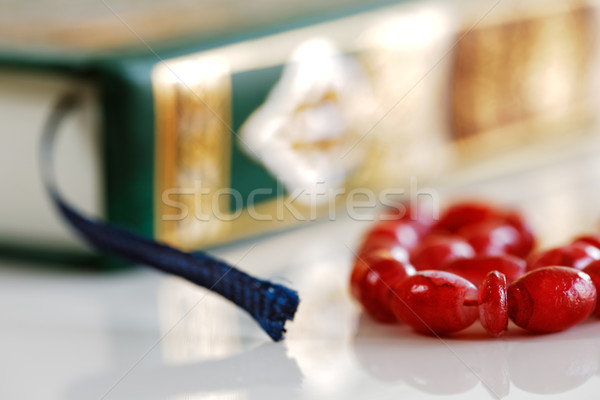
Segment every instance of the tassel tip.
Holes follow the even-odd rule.
[[[273,290],[269,290],[266,295],[268,299],[272,301],[272,306],[267,314],[261,318],[257,318],[258,322],[263,329],[271,338],[275,342],[282,340],[286,332],[285,323],[293,320],[299,304],[299,297],[296,291],[287,288],[279,285],[274,285]]]

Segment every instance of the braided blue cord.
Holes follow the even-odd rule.
[[[44,182],[58,210],[76,231],[91,245],[99,250],[119,256],[133,262],[147,265],[164,272],[179,276],[219,294],[248,312],[274,341],[282,340],[285,327],[286,320],[292,320],[299,304],[299,298],[297,292],[278,284],[255,278],[222,261],[202,252],[187,253],[117,226],[82,216],[63,201],[57,190],[52,169],[52,149],[58,126],[66,114],[80,103],[76,94],[68,94],[59,100],[47,122],[42,143],[42,173]]]

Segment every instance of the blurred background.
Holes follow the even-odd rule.
[[[4,1],[0,24],[0,111],[11,133],[0,138],[5,193],[0,200],[0,209],[6,210],[0,230],[0,247],[18,256],[33,246],[56,258],[69,252],[86,255],[86,250],[54,212],[45,195],[38,170],[37,145],[39,132],[54,100],[68,88],[77,88],[86,98],[84,107],[64,125],[57,147],[57,174],[65,196],[83,210],[184,248],[205,247],[288,227],[301,219],[288,213],[276,221],[257,221],[246,210],[252,198],[260,215],[275,216],[278,195],[301,191],[321,197],[313,208],[301,197],[294,203],[304,215],[330,215],[331,193],[367,187],[378,193],[389,188],[409,189],[411,179],[437,190],[448,190],[572,158],[595,149],[598,82],[598,18],[596,1],[450,1],[362,2],[349,0],[332,2],[216,2],[106,1],[94,2],[44,1],[35,7],[19,2]],[[222,187],[236,190],[243,201],[213,195]],[[198,221],[205,208],[213,208],[206,221]],[[255,189],[270,190],[271,194],[250,196]],[[223,221],[217,213],[240,216]],[[550,177],[528,185],[547,185]],[[203,190],[212,192],[207,196],[189,195]],[[178,218],[181,204],[188,214]]]

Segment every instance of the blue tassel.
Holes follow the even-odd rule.
[[[79,97],[72,92],[62,97],[56,104],[45,126],[42,143],[42,158],[41,163],[43,180],[54,203],[60,213],[87,242],[98,250],[122,257],[134,263],[143,264],[173,275],[179,276],[219,294],[248,312],[274,341],[282,340],[285,329],[286,320],[292,320],[299,304],[299,298],[297,292],[278,284],[255,278],[222,261],[202,252],[187,253],[112,224],[88,218],[81,215],[63,201],[56,187],[52,166],[53,145],[58,127],[65,116],[80,103]]]

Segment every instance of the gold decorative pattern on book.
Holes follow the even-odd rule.
[[[153,72],[156,122],[155,211],[155,230],[157,238],[172,244],[185,246],[188,241],[198,242],[206,238],[219,237],[228,226],[212,216],[203,218],[206,211],[216,207],[223,212],[229,211],[228,197],[219,195],[215,201],[215,194],[218,189],[229,187],[231,148],[231,80],[227,64],[224,60],[215,58],[190,57],[157,65]]]

